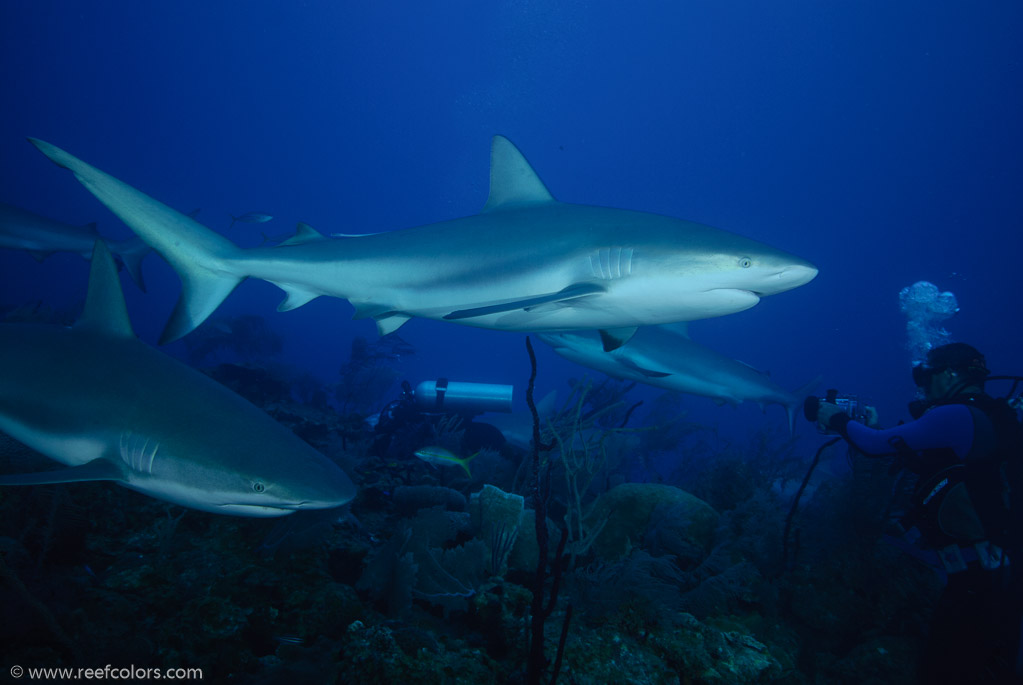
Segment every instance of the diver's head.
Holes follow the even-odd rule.
[[[933,349],[929,351],[925,362],[914,366],[912,374],[914,382],[926,400],[933,401],[947,398],[963,392],[982,392],[985,379],[990,373],[986,366],[985,358],[976,348],[964,343],[950,343]]]

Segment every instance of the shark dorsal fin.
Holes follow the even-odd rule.
[[[83,313],[73,327],[79,330],[89,330],[119,337],[134,337],[116,267],[108,247],[103,240],[96,240],[92,256],[88,289]]]
[[[326,240],[325,236],[308,224],[300,221],[297,225],[296,233],[291,237],[279,244],[282,245],[297,245],[317,241],[321,241]]]
[[[495,135],[492,141],[491,156],[490,189],[488,199],[482,211],[487,212],[526,205],[556,202],[541,180],[518,149],[505,136]]]

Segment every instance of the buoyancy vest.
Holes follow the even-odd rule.
[[[1023,452],[1023,430],[1013,409],[1005,399],[995,399],[982,393],[954,397],[940,404],[963,404],[983,414],[990,423],[991,435],[975,435],[974,449],[965,461],[959,459],[948,447],[923,451],[912,460],[919,477],[908,521],[921,532],[921,543],[933,549],[941,549],[953,544],[966,546],[986,541],[1008,551],[1019,551],[1023,545]],[[988,430],[987,426],[977,425],[979,433]],[[1014,497],[1017,501],[1015,512],[1012,505]]]

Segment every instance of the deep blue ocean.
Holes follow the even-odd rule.
[[[899,308],[899,290],[923,279],[955,294],[961,311],[944,324],[952,338],[980,348],[994,373],[1023,374],[1020,267],[1023,166],[1023,6],[1016,2],[835,1],[508,2],[90,2],[38,0],[0,3],[0,200],[70,224],[96,223],[104,236],[127,238],[131,231],[65,172],[25,141],[30,136],[50,142],[181,211],[246,248],[289,235],[300,220],[326,233],[374,233],[477,214],[487,199],[490,138],[497,133],[513,140],[558,200],[655,212],[726,229],[792,253],[817,265],[820,274],[806,286],[768,297],[746,312],[691,323],[692,339],[764,371],[789,390],[821,374],[821,386],[859,395],[877,407],[886,426],[908,418],[905,405],[913,396],[905,317]],[[353,320],[349,303],[324,296],[292,312],[275,311],[284,294],[271,284],[250,279],[228,297],[216,316],[258,315],[284,342],[276,361],[335,385],[355,337],[377,338],[372,320]],[[435,378],[515,385],[515,407],[522,410],[529,370],[523,335],[414,318],[398,332],[416,351],[396,361],[399,376],[414,383]],[[0,307],[40,301],[55,309],[72,308],[84,298],[89,263],[74,254],[57,254],[40,263],[21,251],[0,250]],[[130,316],[138,336],[154,345],[181,289],[176,273],[155,253],[143,262],[148,292],[123,279]],[[686,415],[739,444],[764,430],[785,438],[785,415],[778,406],[719,406],[704,397],[684,397]],[[534,339],[538,357],[537,395],[568,392],[567,379],[598,374],[571,364]],[[811,456],[822,438],[800,417],[798,451]],[[636,388],[639,422],[661,390]],[[253,210],[274,215],[269,223],[231,223],[231,217]],[[187,350],[180,340],[162,349],[183,359]]]
[[[515,141],[558,200],[664,213],[733,231],[797,254],[819,266],[818,278],[801,288],[766,299],[750,311],[692,324],[692,338],[764,371],[791,389],[822,373],[825,385],[870,398],[893,423],[912,392],[898,291],[921,279],[956,293],[962,312],[946,325],[954,338],[981,348],[994,371],[1021,372],[1016,235],[1023,140],[1020,48],[1014,37],[1023,13],[1014,3],[773,3],[640,3],[627,9],[615,3],[460,3],[408,6],[370,3],[234,4],[38,3],[8,3],[0,11],[6,105],[0,109],[0,190],[2,200],[69,223],[98,222],[101,231],[117,238],[129,234],[119,221],[24,140],[28,135],[54,143],[184,212],[200,208],[199,220],[243,244],[260,244],[259,230],[285,236],[302,220],[326,232],[377,232],[475,214],[487,199],[489,138],[498,132]],[[322,299],[290,313],[273,314],[281,296],[272,285],[249,281],[227,300],[220,314],[257,313],[286,337],[285,354],[295,363],[331,380],[355,335],[375,336],[371,321],[351,322],[347,303]],[[528,371],[521,336],[415,320],[400,331],[419,350],[407,369],[410,380],[436,376],[518,383]],[[23,253],[0,253],[0,301],[14,305],[38,298],[62,305],[81,298],[88,265],[71,255],[56,256],[41,265]],[[156,338],[178,294],[178,279],[157,257],[145,261],[149,294],[126,288],[135,329],[147,340]],[[761,421],[758,408],[722,409],[696,399],[692,407],[739,430]],[[572,369],[542,349],[540,387],[555,387]],[[268,225],[230,224],[230,215],[255,210],[276,216]]]

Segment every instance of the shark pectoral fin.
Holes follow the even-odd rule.
[[[454,311],[444,316],[443,320],[457,320],[531,308],[550,303],[559,303],[588,295],[605,292],[605,287],[597,283],[588,283],[584,282],[574,284],[556,292],[504,303]]]
[[[394,313],[394,308],[388,305],[372,302],[349,300],[355,309],[355,311],[352,317],[355,320],[367,318],[371,318],[378,319],[390,315]]]
[[[673,375],[672,373],[659,371],[642,367],[630,360],[626,359],[619,360],[621,364],[646,377],[653,378],[663,378]]]
[[[624,345],[637,332],[637,327],[625,327],[627,328],[605,329],[599,330],[603,348],[605,352],[610,352]]]
[[[285,299],[278,305],[277,311],[282,312],[296,309],[306,304],[319,296],[319,293],[312,292],[304,289],[276,284],[285,291],[286,295]]]
[[[376,318],[376,323],[379,335],[384,336],[394,332],[413,317],[398,313],[394,313],[389,315]]]
[[[84,464],[72,467],[43,472],[5,475],[0,476],[0,485],[32,485],[93,481],[125,481],[124,475],[120,465],[108,459],[101,457]]]
[[[390,306],[378,303],[350,301],[356,309],[352,319],[371,318],[375,320],[378,332],[381,337],[397,330],[413,317],[397,310]]]

